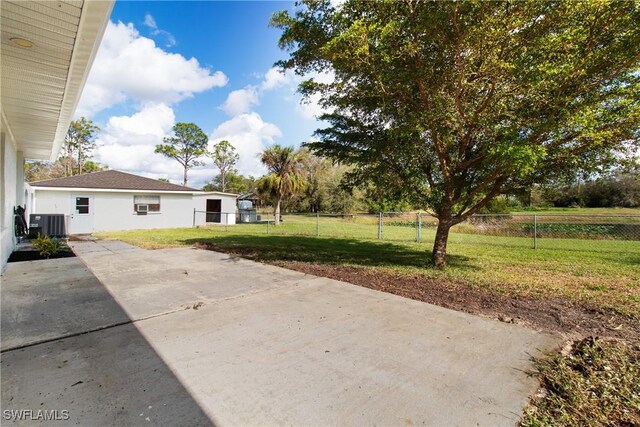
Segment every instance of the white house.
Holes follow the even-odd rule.
[[[0,135],[0,264],[3,268],[17,241],[14,230],[14,207],[25,204],[24,159],[49,160],[56,159],[104,32],[113,6],[113,1],[67,1],[59,0],[46,2],[26,1],[0,1],[1,70]]]
[[[236,194],[216,192],[205,192],[191,188],[113,170],[86,174],[35,182],[30,183],[30,213],[34,215],[61,214],[65,215],[67,234],[83,234],[102,231],[183,227],[210,224],[236,224]]]

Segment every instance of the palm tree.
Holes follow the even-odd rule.
[[[306,185],[305,173],[303,169],[304,155],[301,151],[296,150],[292,147],[282,147],[277,144],[261,152],[260,161],[268,168],[268,174],[260,178],[256,184],[258,191],[273,198],[276,202],[274,213],[275,220],[275,224],[279,226],[280,220],[280,207],[283,200],[303,190]]]

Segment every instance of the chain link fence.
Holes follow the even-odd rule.
[[[640,215],[546,214],[492,214],[474,215],[467,220],[452,227],[450,233],[450,243],[458,242],[538,248],[543,247],[556,247],[561,243],[571,246],[571,241],[580,240],[603,241],[613,241],[609,245],[626,241],[629,248],[640,251]],[[427,213],[411,212],[384,212],[377,214],[328,214],[324,213],[304,214],[281,214],[281,224],[275,226],[275,219],[272,212],[263,211],[248,220],[234,213],[211,213],[196,211],[194,215],[194,225],[216,225],[228,231],[276,235],[289,235],[379,240],[433,244],[438,220]]]

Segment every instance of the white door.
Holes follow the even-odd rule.
[[[93,232],[93,219],[94,213],[93,196],[89,195],[71,195],[71,214],[69,224],[69,234],[88,234]]]

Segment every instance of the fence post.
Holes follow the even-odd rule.
[[[319,223],[320,218],[319,211],[317,211],[316,214],[316,236],[319,237],[320,235],[320,221]]]
[[[193,226],[191,227],[195,228],[196,220],[196,208],[194,208],[193,217]]]
[[[378,230],[378,239],[382,239],[383,235],[382,234],[383,214],[382,212],[379,213]]]
[[[537,216],[538,215],[534,214],[534,225],[533,232],[534,246],[534,250],[537,249]]]
[[[417,243],[421,243],[421,215],[419,211],[417,214],[417,220],[416,237],[416,241]]]
[[[269,224],[270,222],[268,218],[266,221],[266,226],[267,234],[269,234]]]

